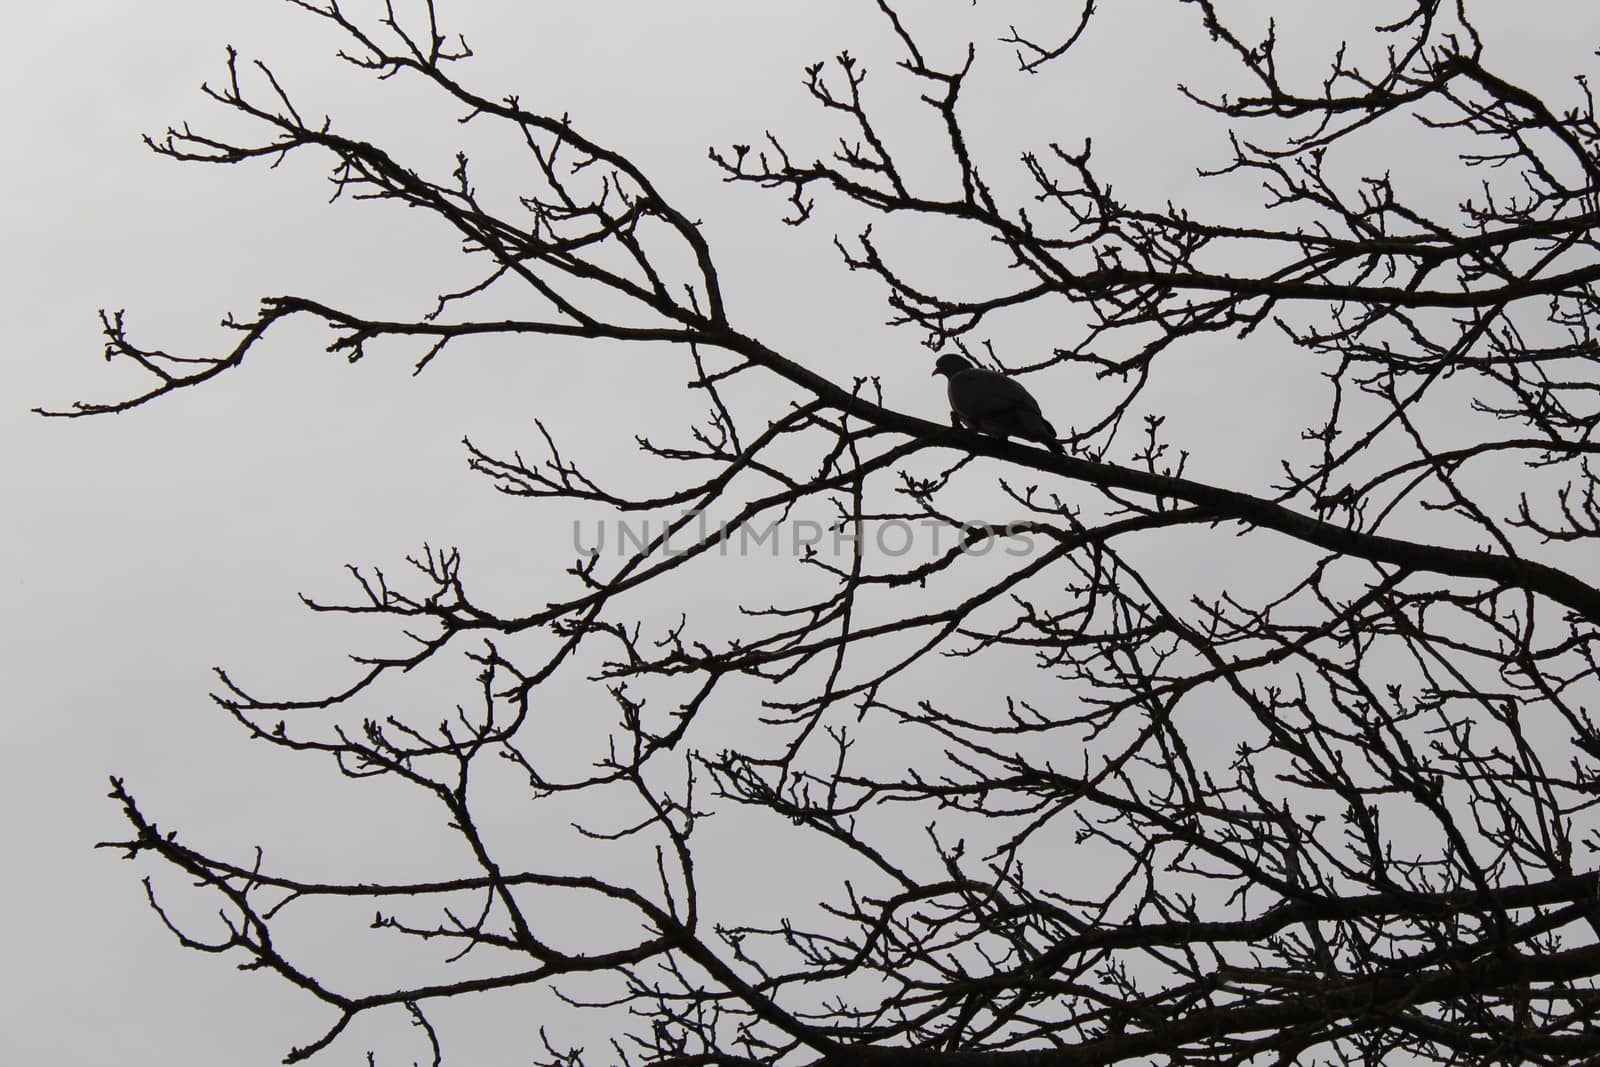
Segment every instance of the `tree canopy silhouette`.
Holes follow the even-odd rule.
[[[383,318],[308,294],[267,295],[215,354],[186,355],[140,346],[119,312],[104,314],[108,356],[145,371],[148,388],[56,414],[126,412],[242,367],[285,319],[315,320],[352,362],[377,341],[413,344],[418,370],[486,337],[583,339],[677,360],[701,417],[664,404],[619,483],[540,424],[521,452],[466,443],[470,468],[553,519],[602,515],[636,536],[542,566],[549,599],[510,610],[465,579],[457,551],[424,548],[403,578],[356,567],[353,597],[309,607],[391,621],[397,640],[336,691],[282,699],[220,676],[219,703],[250,737],[349,777],[400,783],[436,803],[460,867],[439,881],[334,880],[275,867],[239,841],[189,842],[113,780],[131,830],[115,847],[152,868],[150,903],[181,943],[273,974],[328,1006],[330,1023],[287,1057],[311,1058],[368,1012],[411,1018],[439,1063],[451,1048],[435,1006],[497,989],[551,988],[605,1020],[612,1047],[569,1050],[556,1021],[525,1057],[551,1064],[934,1064],[949,1067],[1382,1059],[1571,1063],[1600,1055],[1597,704],[1600,374],[1600,131],[1585,81],[1549,101],[1497,73],[1463,3],[1394,0],[1382,24],[1314,65],[1216,0],[1174,2],[1170,18],[1232,63],[1232,86],[1174,102],[1222,116],[1234,131],[1215,182],[1258,178],[1265,197],[1247,217],[1208,203],[1128,203],[1048,98],[1013,119],[1030,146],[1019,157],[983,158],[968,102],[974,82],[1011,79],[1040,93],[1094,41],[1093,0],[1044,38],[1008,30],[1009,70],[928,44],[911,13],[877,1],[899,65],[873,68],[848,52],[804,71],[817,123],[712,149],[706,179],[771,190],[789,222],[814,225],[823,201],[866,221],[837,242],[843,266],[882,288],[898,338],[946,353],[1022,375],[1062,435],[1062,453],[948,424],[941,383],[912,399],[885,390],[879,365],[842,378],[764,338],[726,295],[716,247],[631,154],[518,97],[479,88],[435,4],[364,18],[336,0],[288,0],[343,36],[342,58],[381,81],[421,84],[522,154],[520,167],[435,167],[319,117],[271,68],[228,52],[225,78],[204,92],[253,134],[173,128],[150,147],[173,160],[241,166],[304,153],[331,157],[336,195],[397,202],[451,229],[475,275],[411,317]],[[1266,443],[1276,474],[1196,477],[1162,419],[1190,364],[1248,342],[1291,370],[1297,438]],[[326,942],[417,941],[427,968],[351,978],[281,928],[310,921]],[[705,859],[760,836],[793,844],[796,867],[708,879]],[[407,686],[428,664],[468,661],[477,680],[447,711]],[[609,693],[610,722],[547,695],[575,678]],[[530,843],[525,828],[558,829],[579,822],[558,853]],[[957,270],[931,270],[927,247],[952,240]],[[1256,385],[1232,363],[1220,387],[1248,397]],[[709,603],[722,583],[742,597],[736,615]],[[878,87],[915,98],[915,112],[880,103]],[[1391,176],[1387,145],[1409,149],[1405,176]],[[212,914],[168,902],[194,892],[212,898]]]

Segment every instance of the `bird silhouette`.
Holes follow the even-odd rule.
[[[972,362],[959,354],[949,353],[939,356],[932,374],[945,375],[953,425],[959,428],[964,425],[983,433],[1007,439],[1013,436],[1040,443],[1055,453],[1064,453],[1052,425],[1042,414],[1039,404],[1019,382],[999,372],[975,366]]]

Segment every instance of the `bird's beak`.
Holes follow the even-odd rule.
[[[931,376],[938,376],[940,372],[936,366],[931,372]]]

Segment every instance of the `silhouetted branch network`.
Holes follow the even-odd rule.
[[[1316,71],[1282,63],[1275,27],[1256,38],[1212,0],[1177,2],[1171,15],[1232,57],[1242,90],[1188,98],[1232,123],[1231,159],[1216,177],[1258,176],[1267,203],[1247,221],[1123,202],[1083,147],[1045,141],[1019,161],[978,158],[963,93],[979,77],[1009,77],[968,46],[942,66],[911,15],[879,3],[899,66],[873,72],[914,86],[938,148],[907,149],[915,117],[875,105],[864,62],[848,52],[805,71],[827,151],[800,130],[710,152],[723,180],[777,190],[797,226],[825,199],[868,220],[839,246],[844,265],[883,286],[893,319],[935,350],[1027,351],[1034,383],[1094,379],[1107,401],[1069,433],[1064,457],[891,407],[873,377],[837,381],[735,323],[709,240],[629,156],[512,97],[483,95],[453,73],[470,52],[434,15],[357,20],[335,1],[289,0],[345,35],[343,58],[383,79],[419,79],[527,152],[519,174],[477,176],[463,153],[444,178],[305,112],[268,68],[228,54],[226,80],[206,93],[261,131],[252,141],[175,128],[151,147],[178,160],[236,164],[311,150],[332,155],[335,194],[402,203],[451,228],[479,278],[408,319],[378,319],[304,295],[269,296],[219,356],[180,356],[134,344],[120,312],[105,317],[107,353],[149,373],[148,390],[65,414],[121,412],[237,368],[289,317],[318,320],[352,362],[375,340],[414,338],[419,368],[482,336],[578,338],[675,349],[704,415],[677,444],[638,438],[652,494],[612,489],[538,423],[531,458],[467,444],[470,467],[531,507],[659,517],[651,535],[615,558],[596,552],[549,576],[552,598],[514,615],[487,606],[453,550],[424,549],[403,581],[354,567],[357,596],[313,610],[380,616],[410,636],[400,652],[363,658],[346,688],[309,698],[272,699],[221,675],[220,705],[256,740],[332,760],[343,775],[403,783],[437,802],[465,861],[440,882],[322,881],[160,831],[119,779],[114,788],[133,829],[117,846],[212,893],[221,919],[190,921],[149,897],[180,943],[274,973],[329,1006],[332,1022],[288,1058],[321,1052],[359,1016],[390,1007],[421,1028],[436,1062],[451,1044],[425,1013],[441,1000],[510,987],[557,990],[606,1014],[612,1047],[567,1052],[556,1033],[525,1055],[547,1063],[1069,1065],[1074,1064],[1421,1060],[1569,1063],[1600,1056],[1596,878],[1600,589],[1596,589],[1600,132],[1585,84],[1551,102],[1497,75],[1463,6],[1414,0]],[[1148,404],[1178,364],[1274,332],[1277,358],[1303,368],[1310,421],[1271,485],[1195,479]],[[686,581],[713,587],[733,533],[815,516],[848,535],[839,556],[809,550],[769,603],[753,591],[734,622],[657,610]],[[350,941],[398,937],[440,948],[423,979],[335,980],[274,938],[279,923],[309,911]],[[707,882],[705,855],[758,825],[838,875],[820,899]],[[957,293],[933,284],[879,218],[963,231],[1005,253]],[[1365,157],[1379,132],[1416,141],[1437,173],[1480,172],[1479,193],[1446,211]],[[1052,37],[1001,37],[1035,87],[1075,62],[1103,16],[1088,2]],[[477,690],[444,717],[402,699],[412,670],[451,656],[475,665]],[[544,697],[573,675],[607,690],[615,718],[592,754],[563,730],[594,715]],[[584,825],[559,863],[504,828],[563,824],[577,810]],[[935,551],[884,553],[873,532],[912,521],[947,535]],[[589,852],[629,858],[630,877],[591,873]],[[757,376],[782,410],[755,410],[739,386]],[[517,214],[476,183],[516,179]],[[527,308],[519,318],[475,314],[489,295]],[[597,907],[612,918],[577,944],[575,918]]]

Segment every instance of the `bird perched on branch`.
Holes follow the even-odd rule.
[[[1058,454],[1063,452],[1051,423],[1043,417],[1039,404],[1019,382],[999,372],[978,367],[960,354],[948,353],[938,357],[932,374],[946,376],[953,425],[960,427],[964,425],[983,433],[1007,439],[1013,436],[1041,443]]]

